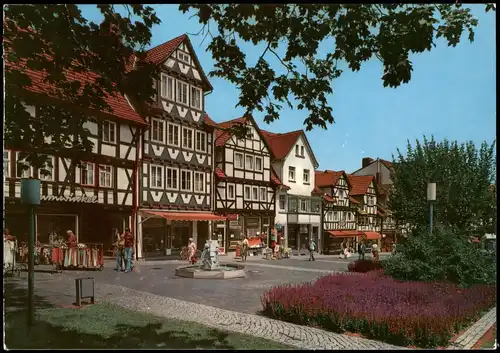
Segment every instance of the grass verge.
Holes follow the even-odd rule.
[[[214,329],[195,323],[172,319],[161,318],[146,314],[132,311],[107,303],[99,303],[78,309],[70,308],[49,308],[37,310],[35,324],[29,331],[26,325],[26,311],[7,312],[5,316],[5,344],[8,349],[94,349],[100,348],[181,349],[293,349],[293,347],[247,335]]]

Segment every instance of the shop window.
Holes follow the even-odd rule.
[[[100,167],[99,165],[99,186],[102,187],[112,188],[112,167],[110,166],[101,165]]]
[[[106,143],[110,143],[112,144],[116,143],[116,125],[114,122],[108,121],[104,121],[102,124],[102,141]]]
[[[81,171],[80,176],[81,180],[81,184],[84,185],[94,186],[95,184],[94,176],[95,174],[95,168],[93,163],[82,162],[81,165]]]
[[[10,151],[4,151],[3,156],[3,164],[4,176],[7,177],[5,178],[10,177]]]

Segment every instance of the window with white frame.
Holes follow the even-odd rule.
[[[279,195],[279,207],[281,210],[285,210],[286,199],[286,195]]]
[[[193,86],[191,86],[191,107],[197,109],[201,110],[202,108],[202,91],[200,88]]]
[[[339,220],[339,212],[337,211],[335,212],[334,213],[334,220],[337,221]]]
[[[326,220],[331,222],[332,220],[333,222],[333,211],[328,211],[326,215]]]
[[[303,212],[307,212],[308,210],[308,200],[302,199],[301,198],[299,203],[300,207],[300,211]]]
[[[228,199],[234,199],[235,197],[235,186],[232,184],[228,184],[227,187],[227,195]]]
[[[303,183],[308,184],[309,184],[309,181],[310,171],[306,169],[304,169],[303,172]]]
[[[206,152],[207,148],[206,147],[206,133],[202,131],[196,131],[196,140],[195,149],[198,151],[202,152]]]
[[[163,189],[163,171],[164,167],[163,166],[155,165],[150,165],[150,187],[152,188],[156,188]]]
[[[300,153],[303,158],[305,154],[304,153],[304,146],[300,146],[300,149],[301,153]]]
[[[239,168],[243,169],[244,168],[243,161],[243,154],[241,153],[235,152],[234,156],[235,158],[235,168]]]
[[[99,186],[102,187],[106,187],[111,188],[112,186],[112,166],[100,165],[99,168]]]
[[[180,144],[180,126],[169,122],[167,125],[167,144],[178,147]]]
[[[87,185],[91,186],[95,185],[95,166],[93,163],[83,162],[82,161],[80,171],[81,184],[83,185]]]
[[[177,51],[177,56],[178,60],[185,63],[190,64],[190,59],[189,55],[181,51]]]
[[[160,88],[161,97],[166,98],[172,100],[174,100],[174,78],[171,77],[165,74],[161,74],[161,90]]]
[[[245,168],[248,170],[253,170],[254,168],[254,157],[251,155],[245,155]]]
[[[297,144],[295,147],[295,152],[296,156],[299,156],[299,147]]]
[[[205,192],[205,174],[202,172],[194,172],[194,192],[198,192],[203,193]]]
[[[250,186],[245,186],[244,189],[244,198],[247,200],[251,200],[251,190]]]
[[[44,173],[42,174],[43,173],[39,170],[38,172],[40,181],[41,180],[48,181],[54,181],[54,158],[49,156],[47,158],[47,162],[46,166],[42,169],[44,169]],[[49,166],[48,162],[51,162]]]
[[[183,81],[177,80],[177,91],[176,89],[177,102],[187,105],[189,104],[189,94],[188,89],[189,85]]]
[[[10,151],[4,151],[3,154],[3,164],[4,176],[7,177],[5,178],[10,177]]]
[[[263,169],[262,157],[260,157],[256,156],[255,159],[255,170],[258,171],[262,171]]]
[[[151,140],[155,142],[165,143],[163,142],[165,142],[164,135],[165,137],[164,131],[165,133],[165,121],[160,119],[153,118],[152,120],[151,129]]]
[[[182,129],[182,147],[188,149],[193,149],[193,129],[184,127]]]
[[[264,202],[267,202],[267,189],[265,187],[261,187],[260,190],[260,200]]]
[[[192,171],[186,170],[181,170],[180,186],[180,190],[183,191],[192,191]]]
[[[19,178],[30,178],[31,176],[31,167],[30,167],[28,162],[27,162],[23,159],[22,161],[20,158],[20,152],[16,152],[16,177]]]
[[[289,176],[288,177],[289,181],[295,181],[295,167],[291,166],[289,166],[289,170],[288,172]]]
[[[178,177],[178,169],[174,168],[166,167],[166,189],[173,190],[178,190],[179,187],[178,182],[179,182]]]
[[[252,190],[252,199],[255,201],[259,201],[259,191],[258,187],[253,187]]]
[[[108,121],[104,121],[102,124],[102,141],[108,143],[116,143],[116,125],[114,122]]]

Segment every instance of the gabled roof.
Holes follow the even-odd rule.
[[[319,165],[313,152],[311,148],[306,135],[303,130],[298,130],[290,132],[284,133],[275,133],[263,130],[262,131],[263,135],[273,150],[276,159],[283,159],[288,155],[295,145],[299,137],[302,136],[308,149],[310,155],[311,155],[313,164],[315,168]]]
[[[158,65],[159,65],[166,61],[174,52],[178,48],[181,43],[185,42],[188,46],[197,66],[201,68],[200,62],[196,55],[188,35],[187,34],[183,34],[179,36],[174,38],[147,51],[145,61]],[[207,90],[212,91],[213,87],[206,76],[202,69],[200,73]],[[136,56],[132,55],[129,59],[127,63],[127,69],[132,70],[135,64]]]
[[[26,60],[15,62],[8,61],[6,55],[5,60],[5,66],[8,67],[19,70],[27,75],[31,81],[31,87],[25,87],[26,90],[36,94],[42,94],[54,99],[61,99],[51,93],[58,87],[46,81],[47,73],[43,71],[38,71],[27,68],[26,64]],[[118,118],[143,125],[147,125],[147,123],[133,108],[125,96],[119,93],[111,95],[106,94],[104,98],[112,111],[102,111],[102,113],[109,114]],[[72,81],[77,81],[81,83],[82,90],[85,82],[93,84],[100,76],[91,72],[82,73],[71,70],[65,70],[64,73],[67,78]],[[25,29],[18,29],[21,31],[29,31]]]
[[[232,132],[220,129],[228,129],[237,124],[252,124],[255,129],[259,135],[262,141],[266,146],[270,153],[272,158],[275,158],[273,151],[267,140],[265,139],[264,135],[258,126],[251,114],[248,114],[242,117],[219,123],[214,122],[206,113],[204,119],[206,124],[212,126],[216,128],[216,136],[215,143],[216,147],[223,147],[232,136]]]
[[[369,186],[371,182],[375,180],[374,176],[364,176],[348,175],[348,178],[350,183],[352,187],[349,193],[350,195],[354,196],[365,195]]]
[[[375,159],[369,158],[371,161],[370,163],[365,166],[358,169],[353,172],[352,173],[352,174],[356,173],[361,170],[378,161],[388,169],[391,170],[393,167],[393,163],[389,161],[379,158]]]
[[[316,171],[315,174],[315,185],[318,187],[332,187],[336,185],[339,179],[343,174],[349,186],[349,180],[347,175],[344,170],[340,171],[326,170],[324,171]]]

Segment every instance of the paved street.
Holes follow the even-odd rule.
[[[223,309],[211,306],[184,301],[128,288],[121,285],[114,285],[105,283],[96,278],[96,300],[110,302],[125,308],[141,312],[150,313],[160,317],[180,319],[203,324],[210,327],[247,334],[266,339],[270,339],[282,343],[304,349],[376,349],[383,350],[406,349],[381,342],[329,332],[316,328],[296,325],[256,315],[242,313]],[[74,297],[74,283],[68,272],[61,274],[38,273],[35,282],[35,293],[39,296],[48,297],[52,304],[61,305],[69,305]],[[21,278],[9,278],[9,287],[22,287],[26,289],[27,284],[25,272]],[[191,291],[190,284],[196,285],[199,280],[185,280],[190,282],[183,286],[184,290]],[[234,301],[239,300],[247,292],[239,291],[232,296]],[[104,279],[109,274],[108,270],[101,273]],[[212,280],[212,284],[220,282]]]

